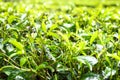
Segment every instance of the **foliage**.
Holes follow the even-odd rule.
[[[25,1],[5,2],[1,0],[0,3],[0,80],[58,80],[108,80],[119,80],[120,78],[120,20],[120,10],[118,4],[109,6],[109,7],[105,6],[105,2],[100,3],[97,5],[85,6],[76,0],[72,1],[73,0],[67,1],[62,0],[60,1],[54,0],[44,1],[46,0]]]

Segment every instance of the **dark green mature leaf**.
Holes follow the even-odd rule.
[[[85,63],[85,61],[89,62],[91,65],[95,65],[98,61],[95,57],[91,56],[80,56],[76,57],[77,60],[83,63]]]
[[[79,56],[74,58],[76,59],[76,60],[84,64],[88,65],[88,66],[92,72],[92,66],[96,64],[97,64],[98,60],[94,57],[90,56]]]
[[[107,67],[106,67],[104,71],[102,71],[104,78],[105,79],[109,78],[111,75],[115,75],[116,71],[117,70],[112,70],[111,68]]]
[[[17,73],[18,73],[17,69],[13,66],[3,66],[5,67],[1,67],[0,70],[1,71],[5,73],[5,74],[9,76],[10,74],[14,72]]]
[[[53,73],[54,71],[54,69],[46,63],[45,62],[36,67],[36,69],[37,71],[43,69],[50,69]]]
[[[93,73],[86,73],[85,75],[84,73],[81,79],[82,80],[102,80],[100,77],[100,75]]]

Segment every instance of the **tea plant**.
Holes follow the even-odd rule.
[[[60,0],[62,1],[52,0],[47,1],[45,0],[36,0],[34,1],[14,1],[16,2],[8,1],[9,2],[0,1],[0,80],[58,80],[119,80],[120,78],[120,24],[119,26],[120,20],[120,13],[119,4],[111,3],[107,1],[100,3],[92,1],[90,5],[84,3],[87,7],[83,5],[83,4],[76,0],[72,1],[72,0],[68,1]],[[91,4],[93,3],[96,5]]]

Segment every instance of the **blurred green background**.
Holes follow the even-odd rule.
[[[68,3],[72,3],[70,2],[83,6],[85,5],[90,6],[95,6],[99,4],[102,4],[106,6],[120,6],[120,0],[0,0],[1,1],[10,2],[8,1],[14,2],[18,1],[27,2],[45,2],[43,3],[48,2],[52,2],[50,1],[57,3],[66,3],[64,4]]]

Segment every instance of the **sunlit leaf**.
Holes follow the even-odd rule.
[[[74,58],[76,59],[76,60],[82,63],[87,65],[90,69],[92,72],[92,66],[96,64],[97,64],[98,60],[94,57],[90,56],[79,56]]]
[[[50,27],[50,31],[51,31],[58,27],[58,25],[54,24]]]
[[[85,75],[84,73],[81,79],[82,80],[101,80],[100,75],[92,73],[86,73]]]
[[[11,58],[18,55],[23,55],[25,53],[23,49],[22,51],[18,51],[15,53],[13,53],[8,57]]]
[[[14,21],[16,17],[12,15],[10,17],[9,15],[8,22],[10,24]]]
[[[14,49],[14,47],[13,46],[8,44],[7,47],[6,47],[9,52],[13,51]]]
[[[58,63],[56,69],[58,72],[65,72],[69,70],[66,66],[64,66],[60,63]]]
[[[47,35],[55,37],[57,39],[59,39],[59,35],[55,33],[51,32],[48,32]]]
[[[43,20],[42,25],[42,30],[45,32],[47,32],[47,30],[45,22]]]
[[[23,50],[24,46],[19,42],[15,39],[13,38],[12,38],[8,41],[15,46],[17,48],[21,50]]]
[[[114,70],[108,67],[107,66],[103,72],[102,70],[102,73],[104,77],[104,79],[106,79],[110,77],[110,75],[115,75],[116,71],[117,70]]]
[[[79,56],[75,58],[79,61],[82,61],[84,63],[86,61],[90,63],[91,65],[95,65],[98,61],[95,57],[91,56]]]
[[[17,75],[15,78],[15,80],[26,80],[21,76]]]
[[[120,60],[120,57],[118,55],[114,54],[109,54],[108,52],[107,56],[111,57],[117,60]]]
[[[98,31],[97,31],[93,33],[90,39],[90,43],[91,45],[98,36]]]

